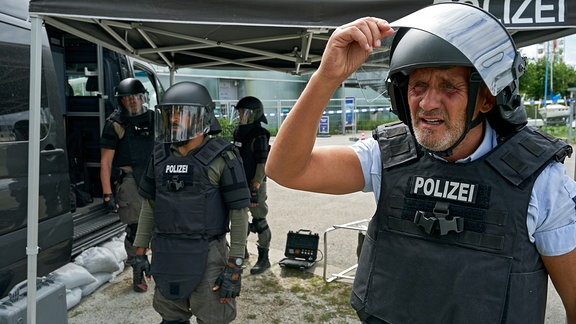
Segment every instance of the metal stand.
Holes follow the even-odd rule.
[[[327,278],[328,250],[327,252],[327,234],[338,229],[346,229],[355,231],[360,232],[367,230],[367,225],[370,219],[364,219],[357,221],[339,225],[334,225],[326,230],[325,229],[323,243],[324,241],[324,256],[323,277],[326,282],[331,282],[338,279],[348,279],[353,280],[354,276],[348,274],[353,271],[357,268],[358,264],[356,264],[336,274],[332,274],[330,278]]]

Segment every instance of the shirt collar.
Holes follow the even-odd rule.
[[[485,125],[484,137],[483,140],[477,149],[471,155],[466,158],[462,159],[456,161],[456,163],[466,163],[471,162],[483,156],[492,150],[497,144],[497,137],[495,132],[488,122],[486,122]]]

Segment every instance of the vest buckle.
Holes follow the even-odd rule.
[[[424,230],[428,234],[439,231],[441,235],[447,235],[451,231],[458,233],[463,232],[464,220],[461,216],[450,216],[449,209],[449,202],[437,202],[432,213],[423,211],[416,211],[416,213],[413,222]]]

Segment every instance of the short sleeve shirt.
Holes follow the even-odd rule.
[[[569,252],[576,248],[576,182],[567,175],[565,166],[558,162],[553,162],[547,166],[537,179],[533,188],[527,214],[527,225],[530,241],[534,243],[540,254],[547,256],[558,256]],[[381,176],[380,149],[377,141],[370,138],[364,141],[358,141],[352,146],[360,160],[365,182],[364,192],[373,192],[376,200],[378,200],[382,181]],[[497,144],[497,137],[495,132],[488,124],[483,141],[477,150],[467,158],[458,161],[455,163],[466,163],[477,159],[492,150]]]

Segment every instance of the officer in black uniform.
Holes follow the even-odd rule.
[[[199,323],[230,323],[236,316],[236,304],[234,298],[240,294],[242,269],[248,226],[248,209],[250,202],[250,194],[243,169],[241,159],[233,144],[222,138],[208,135],[219,133],[221,129],[213,113],[214,104],[205,86],[192,82],[180,82],[170,87],[165,93],[160,104],[156,108],[155,128],[157,143],[145,174],[140,184],[139,191],[145,199],[142,208],[135,243],[137,247],[137,261],[133,269],[136,280],[152,275],[156,284],[153,303],[154,309],[162,316],[162,323],[188,323],[194,315]],[[145,253],[149,245],[153,256],[151,265]],[[226,234],[230,230],[230,246],[228,250]]]
[[[234,132],[234,143],[238,149],[242,157],[247,180],[250,186],[251,196],[250,212],[252,216],[252,221],[249,225],[250,231],[258,235],[257,247],[258,251],[258,259],[254,266],[250,269],[251,274],[260,274],[271,266],[268,254],[271,238],[271,231],[266,220],[268,212],[265,169],[265,164],[268,156],[270,135],[269,131],[261,126],[261,122],[267,123],[263,108],[263,103],[257,98],[252,96],[248,96],[240,99],[235,107],[239,117],[239,124]]]
[[[154,145],[153,112],[147,109],[148,101],[148,92],[140,81],[134,78],[126,78],[118,84],[115,95],[118,102],[118,108],[108,117],[103,129],[101,139],[101,167],[100,176],[103,193],[103,201],[110,211],[117,212],[122,222],[127,225],[126,230],[125,246],[128,257],[126,264],[131,265],[135,255],[134,240],[137,229],[142,200],[137,190],[137,185],[146,167]],[[143,292],[147,290],[147,284],[143,281],[134,285],[133,289],[138,292]],[[116,182],[115,189],[112,183]]]

